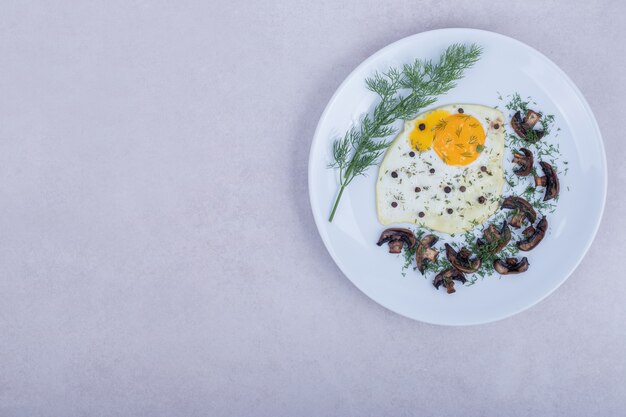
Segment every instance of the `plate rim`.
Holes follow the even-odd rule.
[[[322,240],[327,251],[335,264],[346,278],[369,299],[377,304],[394,313],[412,320],[433,325],[448,326],[470,326],[491,323],[509,318],[533,307],[554,293],[572,274],[578,267],[587,254],[596,237],[605,212],[608,187],[608,169],[603,136],[594,114],[589,104],[580,90],[569,76],[555,63],[545,55],[530,45],[511,37],[492,31],[470,28],[453,27],[455,28],[443,28],[421,32],[401,38],[387,45],[370,55],[352,70],[338,86],[326,105],[317,124],[309,150],[307,181],[310,207],[318,233]],[[314,151],[319,141],[319,132],[324,121],[328,116],[330,109],[345,86],[362,68],[367,66],[379,56],[391,49],[427,34],[456,31],[461,32],[480,33],[513,42],[537,55],[556,71],[569,86],[580,101],[593,129],[599,138],[600,151],[602,166],[602,199],[600,212],[593,226],[593,232],[587,242],[580,256],[563,277],[546,293],[524,306],[507,313],[493,316],[488,319],[451,323],[443,321],[428,320],[415,318],[398,311],[387,304],[374,299],[366,292],[348,275],[337,256],[331,248],[326,234],[322,232],[321,222],[327,221],[324,216],[319,216],[315,210],[312,192],[313,165]]]

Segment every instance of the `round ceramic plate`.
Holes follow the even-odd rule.
[[[468,29],[445,29],[422,33],[403,39],[380,50],[355,69],[339,87],[328,104],[319,122],[311,148],[309,163],[309,192],[312,209],[319,232],[331,256],[346,276],[365,294],[388,309],[410,318],[435,324],[464,325],[490,322],[510,316],[531,307],[557,289],[576,268],[589,248],[599,226],[605,202],[607,177],[605,155],[600,132],[589,106],[576,86],[554,63],[534,49],[516,40],[491,32]],[[410,269],[402,276],[403,259],[388,253],[386,246],[381,248],[375,244],[385,227],[378,222],[375,207],[375,186],[377,167],[370,168],[367,176],[355,179],[346,190],[333,222],[327,220],[337,192],[338,182],[337,171],[327,168],[331,158],[332,139],[340,136],[364,114],[371,111],[377,102],[377,96],[365,88],[365,79],[390,67],[412,62],[417,58],[437,60],[441,52],[452,43],[475,43],[483,47],[482,58],[447,95],[441,97],[432,107],[450,103],[473,103],[502,108],[504,103],[497,97],[517,93],[524,97],[530,96],[542,111],[555,116],[555,125],[561,129],[557,138],[563,159],[568,161],[569,172],[561,181],[561,194],[556,211],[549,216],[549,232],[537,248],[527,254],[531,267],[525,274],[479,278],[474,286],[456,285],[457,293],[449,296],[444,289],[436,290],[432,284],[432,276],[425,277]]]

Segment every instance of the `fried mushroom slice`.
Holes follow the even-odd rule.
[[[507,209],[513,209],[514,211],[513,216],[510,221],[510,225],[515,228],[519,228],[522,226],[524,219],[527,219],[531,224],[535,222],[536,218],[536,212],[530,203],[523,198],[514,196],[509,197],[505,198],[502,204],[502,208]]]
[[[518,242],[517,241],[517,246],[520,250],[525,251],[529,251],[535,248],[543,239],[548,228],[548,224],[547,220],[544,216],[538,223],[536,227],[531,226],[527,228],[523,231],[524,239]]]
[[[454,285],[454,280],[458,281],[464,284],[467,281],[463,272],[459,271],[453,267],[445,269],[434,277],[433,284],[437,290],[442,284],[447,289],[447,293],[451,294],[455,292]]]
[[[514,152],[512,162],[520,166],[517,168],[513,169],[514,173],[518,176],[528,176],[531,172],[533,167],[534,161],[533,155],[531,151],[525,148],[518,149],[521,152]]]
[[[497,272],[502,275],[517,274],[527,271],[529,266],[528,259],[525,257],[518,261],[517,258],[506,258],[505,260],[497,259],[494,261],[493,266],[496,271]]]
[[[387,242],[389,247],[389,253],[397,254],[401,253],[403,246],[406,244],[408,248],[413,248],[417,242],[414,234],[411,230],[403,228],[389,228],[382,232],[377,245],[380,246]]]
[[[535,130],[534,127],[541,118],[541,114],[530,109],[528,109],[523,119],[521,116],[521,112],[517,111],[511,119],[511,126],[517,135],[529,142],[533,143],[541,139],[545,133],[543,130]]]
[[[480,258],[476,257],[470,260],[471,253],[468,249],[464,247],[457,253],[450,245],[446,243],[445,245],[446,251],[446,256],[454,268],[462,272],[467,273],[473,273],[477,271],[481,266],[481,262]]]
[[[504,221],[499,231],[494,224],[489,225],[483,232],[483,238],[479,238],[477,241],[477,245],[481,247],[487,246],[485,251],[491,254],[495,254],[502,250],[507,245],[511,239],[511,231],[506,221]]]
[[[546,187],[545,195],[544,196],[543,201],[547,201],[555,198],[559,195],[560,187],[558,177],[553,167],[549,164],[543,161],[539,163],[543,170],[545,176],[534,176],[536,186]]]
[[[438,242],[438,237],[432,234],[428,234],[421,238],[417,247],[416,252],[416,263],[418,269],[423,275],[428,262],[435,262],[439,256],[439,252],[435,249],[431,248]]]

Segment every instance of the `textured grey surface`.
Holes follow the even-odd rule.
[[[626,287],[623,278],[626,160],[624,130],[626,7],[623,1],[528,1],[514,6],[492,1],[277,1],[219,1],[120,1],[98,2],[2,1],[0,16],[0,410],[0,416],[414,416],[418,415],[465,416],[617,416],[626,414]],[[414,322],[387,311],[361,294],[335,267],[318,236],[310,212],[307,193],[307,156],[314,128],[324,106],[342,79],[369,54],[406,35],[441,27],[471,27],[492,30],[520,39],[548,55],[572,77],[591,103],[603,132],[609,161],[609,195],[603,225],[586,259],[562,288],[533,309],[499,323],[467,328],[445,328]]]

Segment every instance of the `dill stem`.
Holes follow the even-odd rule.
[[[332,222],[340,200],[345,189],[346,185],[341,185],[330,215],[329,220],[329,222]]]

